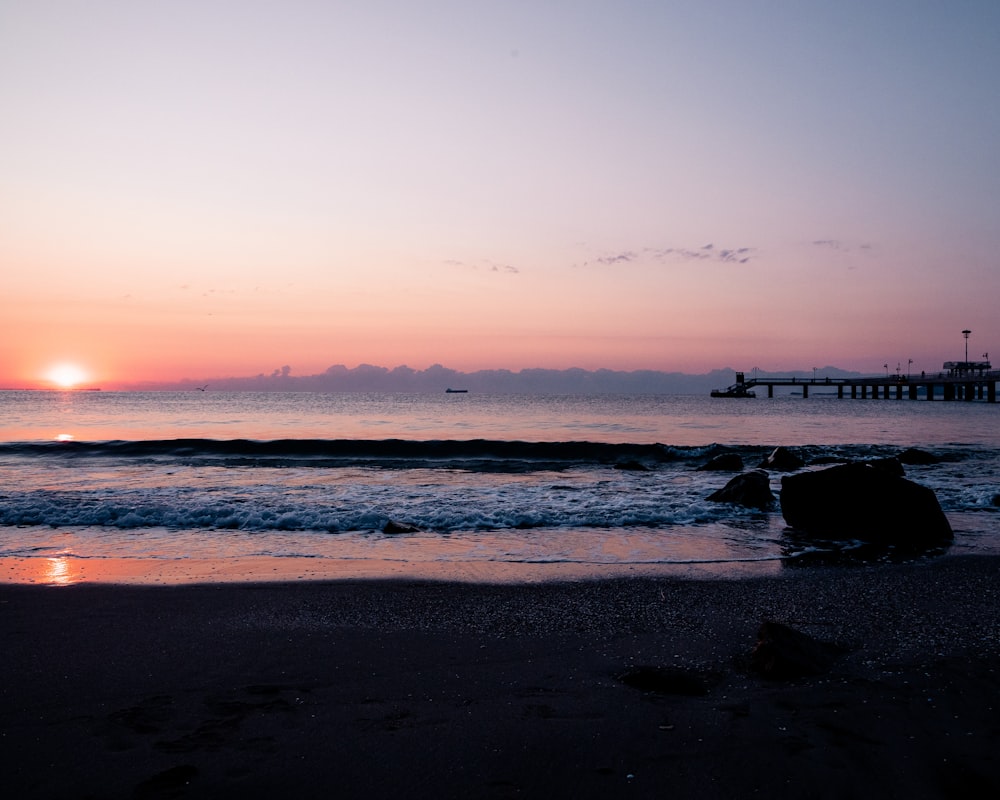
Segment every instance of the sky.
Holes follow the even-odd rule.
[[[1000,91],[1000,4],[992,0],[597,0],[407,1],[210,0],[158,2],[0,0],[0,386],[44,386],[56,364],[78,369],[78,381],[102,384],[266,374],[288,365],[294,375],[317,374],[336,364],[484,369],[567,368],[704,372],[717,368],[808,369],[819,364],[879,373],[885,364],[931,370],[964,356],[962,329],[971,329],[969,358],[1000,348]]]

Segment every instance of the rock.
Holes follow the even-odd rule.
[[[937,456],[926,451],[915,448],[908,448],[897,456],[898,460],[903,464],[912,465],[928,465],[940,463],[941,459]]]
[[[902,464],[898,458],[890,457],[889,458],[877,459],[864,462],[863,463],[873,468],[881,471],[887,474],[903,477],[905,476],[905,471]]]
[[[757,642],[750,656],[751,669],[769,679],[785,680],[825,673],[843,651],[839,646],[818,640],[788,626],[770,621],[764,621],[759,629]]]
[[[799,456],[787,448],[779,446],[758,466],[762,469],[767,469],[777,471],[793,471],[804,467],[804,460]]]
[[[952,529],[933,491],[907,479],[863,463],[852,463],[783,477],[780,499],[782,515],[789,526],[799,531],[832,539],[858,539],[869,542],[922,547],[941,545],[954,539]]]
[[[993,497],[992,501],[992,505],[998,507],[1000,507],[1000,494],[998,494]]]
[[[733,478],[721,489],[708,496],[707,500],[722,503],[731,503],[752,508],[765,509],[771,506],[777,500],[770,489],[770,482],[767,473],[760,471],[752,471],[744,473]]]
[[[640,462],[633,460],[629,460],[616,463],[613,467],[618,470],[631,471],[649,471],[649,468]]]
[[[383,533],[388,534],[419,533],[420,529],[414,526],[404,523],[398,523],[392,520],[388,520],[382,530]]]
[[[700,673],[684,669],[647,666],[635,666],[616,677],[620,682],[644,692],[671,695],[698,696],[707,694],[713,685],[718,682],[718,676],[711,673]]]
[[[830,455],[816,457],[809,462],[810,466],[815,466],[846,463],[850,460],[843,457]]]
[[[744,464],[741,456],[737,453],[726,453],[714,457],[704,464],[696,469],[699,471],[730,471],[737,472],[744,469]]]

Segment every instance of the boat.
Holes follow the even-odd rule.
[[[468,389],[459,389],[447,388],[445,392],[449,394],[456,393],[468,393]]]
[[[714,389],[710,392],[710,396],[714,398],[756,398],[755,392],[747,387],[745,380],[744,373],[738,372],[736,375],[736,383],[723,390]]]
[[[754,391],[746,388],[743,384],[736,384],[724,390],[712,390],[710,396],[714,398],[755,398],[756,395]]]

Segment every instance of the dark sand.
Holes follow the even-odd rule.
[[[799,570],[780,578],[704,582],[654,578],[522,585],[352,581],[159,587],[80,585],[59,588],[0,584],[0,797],[26,797],[574,797],[711,798],[1000,797],[1000,558],[954,557],[918,566]],[[850,647],[825,675],[785,682],[766,681],[748,671],[748,656],[762,620],[779,620],[813,636]],[[635,688],[619,678],[639,665],[675,670],[665,685]]]

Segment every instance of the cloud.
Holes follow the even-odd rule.
[[[631,251],[625,251],[618,254],[603,256],[596,259],[596,263],[607,265],[612,265],[618,263],[626,263],[632,261],[636,258],[636,254]]]
[[[711,242],[695,248],[685,247],[649,247],[612,251],[573,265],[584,268],[594,266],[605,267],[635,263],[677,263],[696,262],[734,264],[746,264],[759,255],[756,248],[746,246],[736,247],[721,247]]]
[[[692,261],[737,264],[748,264],[755,256],[757,249],[745,246],[733,248],[725,247],[718,247],[712,242],[697,249],[683,248],[668,248],[649,251],[654,259],[660,261],[679,261],[683,262]]]
[[[874,249],[870,243],[851,243],[836,239],[818,239],[811,242],[812,246],[826,249],[838,252],[848,253],[861,251],[866,252]]]
[[[512,265],[504,263],[498,263],[487,260],[479,263],[472,263],[454,259],[446,259],[443,263],[452,267],[456,267],[468,270],[485,270],[493,273],[520,274],[520,269]]]

